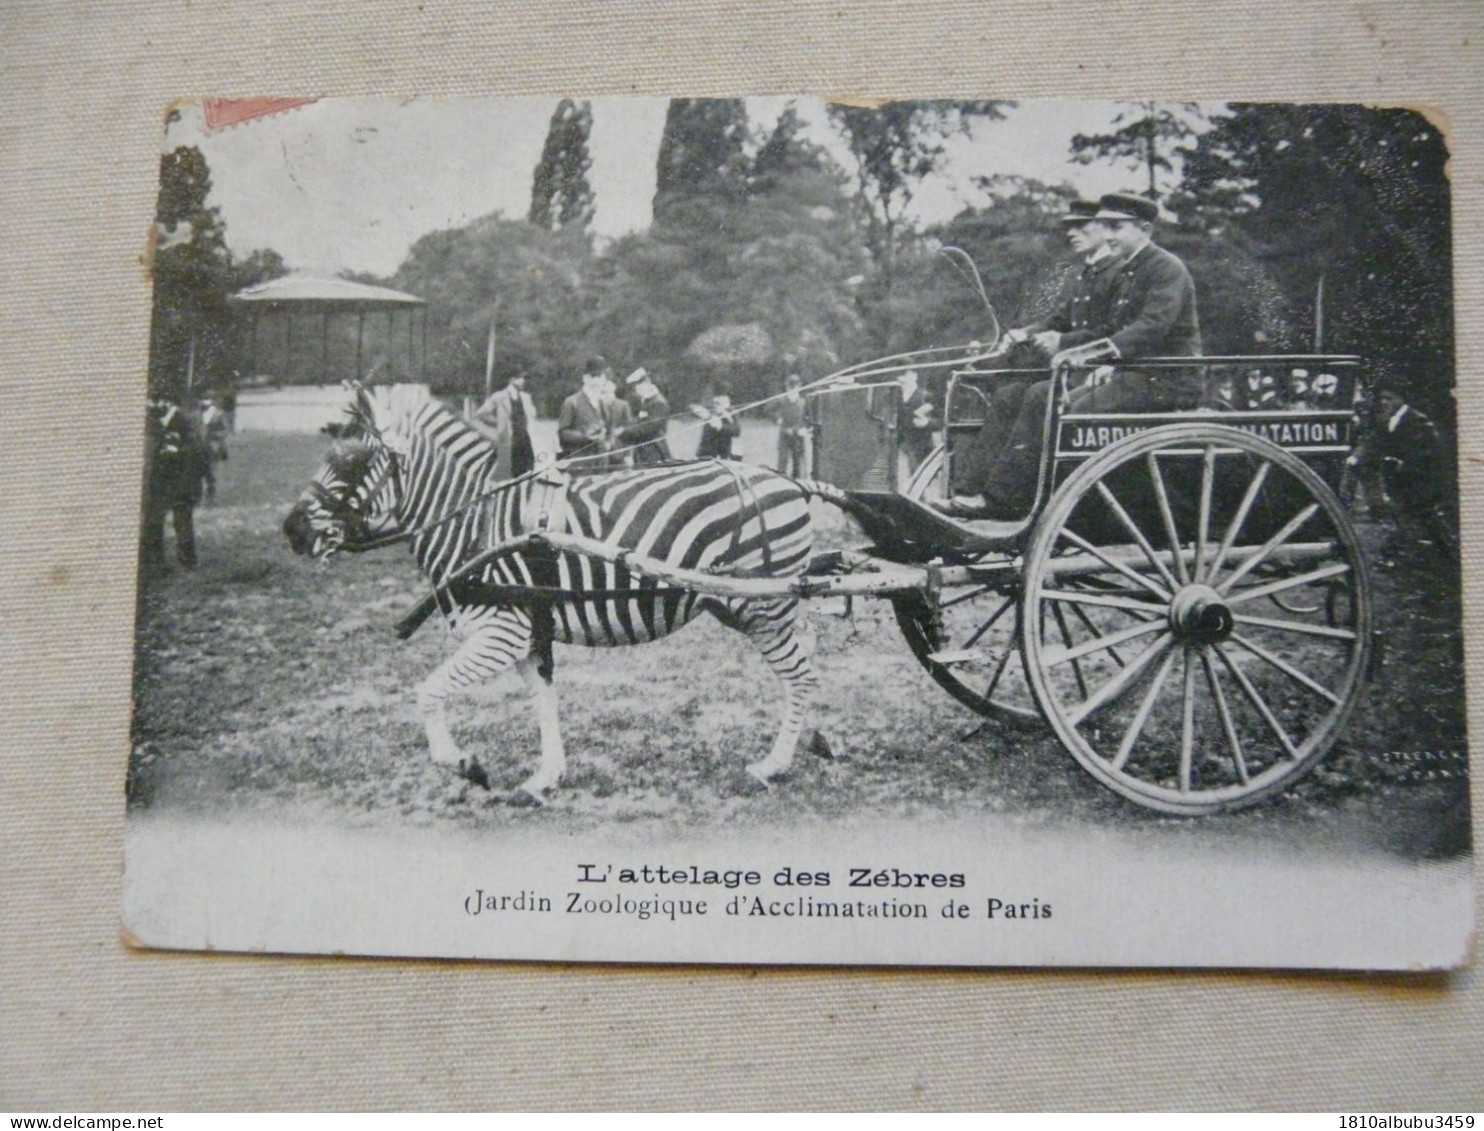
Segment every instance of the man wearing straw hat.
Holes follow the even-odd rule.
[[[1095,219],[1104,227],[1108,244],[1117,257],[1106,298],[1106,320],[1090,341],[1069,345],[1058,338],[1053,370],[1069,364],[1085,367],[1097,361],[1145,357],[1196,357],[1202,351],[1193,279],[1181,260],[1152,242],[1152,230],[1159,213],[1158,203],[1135,194],[1113,193],[1102,196]],[[1024,397],[1008,441],[984,479],[981,495],[956,498],[952,505],[955,511],[1006,520],[1024,518],[1033,504],[1040,459],[1042,433],[1052,381],[1032,385]],[[1070,411],[1089,413],[1134,413],[1172,411],[1198,406],[1203,393],[1200,372],[1105,366],[1091,369],[1083,384],[1068,398]]]

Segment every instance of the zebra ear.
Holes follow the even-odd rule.
[[[426,390],[419,386],[399,385],[365,391],[380,440],[390,450],[404,456],[410,452],[418,412],[428,401]]]

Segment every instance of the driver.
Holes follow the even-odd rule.
[[[1143,357],[1199,357],[1201,346],[1194,282],[1182,261],[1151,241],[1160,206],[1154,201],[1134,194],[1114,193],[1101,197],[1095,219],[1102,227],[1115,260],[1104,300],[1103,335],[1083,344],[1068,344],[1069,334],[1056,339],[1052,365]],[[1023,396],[1010,436],[977,486],[978,493],[954,497],[949,506],[954,513],[1005,520],[1024,519],[1034,502],[1043,428],[1052,380],[1033,384]],[[1089,413],[1137,413],[1170,411],[1198,407],[1203,394],[1199,372],[1103,367],[1092,370],[1083,387],[1071,393],[1070,410]],[[1091,326],[1098,326],[1098,312],[1093,310]]]
[[[1012,355],[1011,366],[1038,367],[1061,350],[1097,340],[1107,319],[1109,288],[1118,261],[1107,241],[1105,227],[1097,218],[1099,203],[1073,199],[1061,221],[1069,245],[1081,262],[1081,269],[1064,290],[1060,303],[1048,317],[1026,326],[1007,331],[997,352]],[[980,484],[1005,446],[1027,390],[1035,381],[1024,375],[1007,375],[986,391],[987,411],[984,427],[954,453],[954,484]]]

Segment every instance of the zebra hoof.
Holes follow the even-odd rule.
[[[459,775],[472,784],[477,785],[488,791],[491,787],[491,783],[485,768],[475,759],[471,758],[466,761],[461,759],[459,763]]]
[[[521,787],[513,791],[506,800],[507,805],[514,808],[535,809],[544,807],[545,803],[540,797]]]
[[[811,755],[827,760],[833,760],[835,755],[828,741],[821,731],[815,730],[809,744],[808,750]]]
[[[765,794],[772,788],[773,782],[768,776],[751,766],[746,769],[743,779],[743,794],[754,796]]]

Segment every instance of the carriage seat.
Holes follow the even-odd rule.
[[[1015,550],[1022,541],[1029,525],[1027,521],[957,520],[919,501],[895,492],[863,490],[846,491],[855,505],[851,510],[881,554],[889,560],[923,562],[939,557],[972,556],[993,551]]]

